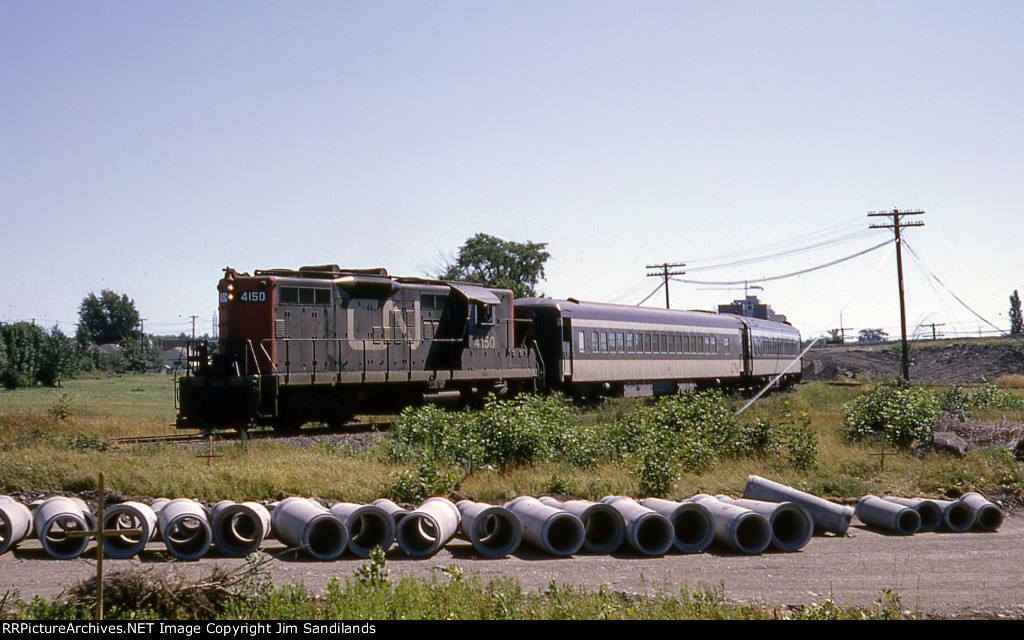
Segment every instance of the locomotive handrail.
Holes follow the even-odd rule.
[[[261,370],[259,364],[257,355],[251,339],[246,339],[246,346],[248,351],[251,351],[253,363],[256,370],[256,375],[262,375]],[[248,358],[246,358],[245,368],[246,370],[246,375],[249,375]]]
[[[360,372],[365,376],[367,372],[367,353],[373,350],[367,348],[368,343],[382,344],[385,348],[385,368],[383,372],[390,377],[391,370],[391,345],[406,344],[407,375],[411,380],[413,365],[413,343],[460,344],[464,341],[460,338],[379,338],[327,338],[305,337],[285,337],[283,338],[264,338],[260,340],[260,348],[266,356],[276,374],[282,373],[279,366],[272,360],[266,347],[266,343],[284,342],[285,348],[285,383],[290,375],[290,342],[310,343],[314,350],[314,356],[311,360],[315,361],[315,345],[321,343],[340,345],[344,343],[360,343],[361,347],[362,360]],[[335,374],[340,377],[344,367],[338,366]],[[309,373],[315,381],[316,374],[315,370]],[[254,349],[253,351],[254,361],[258,367]]]

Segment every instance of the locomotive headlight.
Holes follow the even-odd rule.
[[[227,291],[231,292],[232,291],[234,290],[234,285],[230,283],[226,286]]]
[[[228,301],[232,301],[234,299],[234,295],[232,293],[228,293],[227,297]]]

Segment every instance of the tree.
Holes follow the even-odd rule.
[[[0,326],[0,386],[11,388],[26,387],[42,384],[48,386],[59,386],[61,380],[71,376],[80,370],[81,357],[76,345],[55,326],[48,332],[31,323],[19,322]]]
[[[871,344],[875,344],[887,341],[889,337],[888,333],[879,328],[877,329],[863,329],[858,332],[858,343]]]
[[[1010,323],[1010,334],[1016,336],[1024,334],[1024,317],[1022,317],[1021,300],[1017,290],[1016,289],[1010,297],[1010,309],[1009,313]]]
[[[124,294],[119,295],[109,290],[103,290],[98,298],[93,292],[83,299],[79,309],[78,339],[80,343],[108,344],[119,343],[125,339],[138,337],[137,327],[139,323],[140,316],[133,301]]]
[[[491,287],[511,289],[517,298],[536,296],[535,286],[544,278],[544,265],[550,255],[545,249],[548,243],[520,242],[508,241],[480,232],[466,241],[459,250],[457,258],[443,267],[444,271],[436,276],[441,279],[472,282]]]
[[[844,344],[844,341],[842,331],[839,329],[829,329],[827,335],[823,338],[822,342],[825,344]]]
[[[39,382],[47,386],[61,386],[61,381],[78,373],[81,369],[81,354],[74,340],[68,337],[55,325],[46,335],[40,369],[38,375]]]
[[[0,385],[10,389],[31,386],[36,383],[42,363],[46,337],[42,329],[32,323],[18,322],[0,326],[0,342],[3,346],[4,358],[3,366],[0,370]]]

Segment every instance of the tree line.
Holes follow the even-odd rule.
[[[62,381],[84,371],[145,371],[156,365],[162,358],[159,348],[152,337],[143,335],[139,328],[139,315],[134,302],[126,295],[103,289],[99,296],[93,293],[85,297],[79,307],[79,323],[74,337],[67,336],[56,325],[48,330],[30,322],[0,323],[0,386],[10,389],[39,385],[59,386]],[[117,345],[109,354],[99,349],[99,345]]]

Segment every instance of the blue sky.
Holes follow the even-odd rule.
[[[350,267],[386,266],[394,274],[421,275],[475,232],[548,243],[552,255],[541,290],[551,296],[636,303],[654,287],[643,265],[780,249],[794,237],[826,238],[868,228],[867,211],[896,208],[926,210],[925,228],[909,230],[908,239],[931,270],[978,313],[1005,327],[1009,293],[1024,286],[1020,240],[1024,235],[1024,5],[1019,2],[518,2],[514,3],[0,2],[0,322],[29,318],[72,331],[84,295],[107,287],[133,297],[152,332],[188,331],[192,313],[206,331],[216,307],[216,283],[225,265],[244,270],[329,263]],[[827,270],[766,284],[762,297],[809,335],[837,326],[898,327],[893,257],[883,249]],[[940,290],[907,258],[908,322],[943,322],[976,331],[979,321]],[[700,272],[700,280],[742,280],[799,270],[856,252],[886,239],[882,231],[826,250],[732,270]],[[743,293],[672,283],[673,307],[710,308]]]

